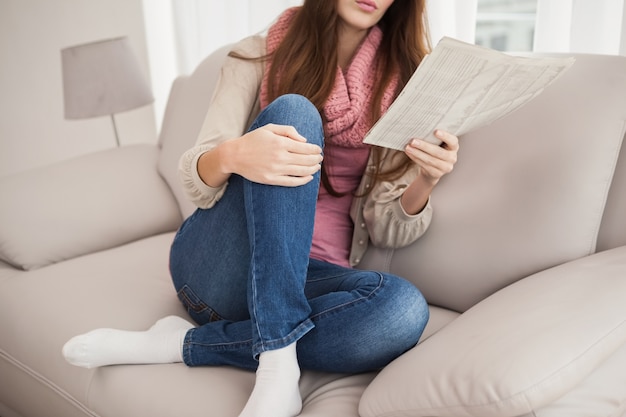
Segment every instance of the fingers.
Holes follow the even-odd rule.
[[[291,172],[287,175],[302,175],[298,171],[307,170],[303,175],[309,175],[313,173],[317,171],[322,160],[322,150],[320,146],[313,144],[307,143],[307,139],[300,135],[293,126],[275,125],[267,125],[268,130],[277,135],[282,144],[276,148],[280,153],[277,157],[279,161],[291,167]],[[310,168],[315,168],[314,172],[310,172]],[[280,152],[281,148],[287,152]]]
[[[300,177],[290,176],[282,176],[276,177],[267,181],[266,184],[271,185],[281,186],[288,187],[295,187],[299,186],[304,185],[313,180],[314,177],[311,175],[309,176]]]
[[[304,146],[297,146],[293,148],[302,150],[302,153],[321,153],[323,149],[314,144],[308,142],[308,140],[297,131],[295,127],[291,126],[269,124],[263,127],[274,133],[279,136],[291,139],[297,143],[302,144],[307,144]]]
[[[310,182],[315,174],[321,169],[322,151],[320,146],[306,142],[306,138],[300,135],[293,126],[267,125],[250,132],[240,138],[237,156],[237,173],[252,181],[269,185],[298,186]]]
[[[321,168],[321,165],[317,158],[313,163],[306,163],[300,158],[294,158],[289,161],[276,161],[273,167],[272,174],[274,173],[285,176],[311,176],[318,172]]]
[[[292,187],[303,185],[313,180],[315,174],[321,169],[321,165],[317,164],[309,166],[303,165],[284,165],[277,163],[275,167],[272,167],[259,177],[257,181],[264,184]]]
[[[439,145],[449,150],[455,150],[455,151],[459,149],[459,141],[458,137],[446,131],[437,129],[435,132],[435,136],[439,139],[442,140],[443,144]]]
[[[438,181],[442,176],[451,172],[457,160],[457,154],[459,147],[458,137],[448,132],[441,130],[437,130],[434,135],[443,142],[441,145],[435,145],[419,139],[414,139],[406,146],[405,151],[408,157],[420,166],[423,175],[427,176],[434,182]]]
[[[295,142],[291,144],[290,151],[300,153],[313,154],[322,152],[322,149],[318,146],[314,144],[309,144],[306,138],[298,133],[294,126],[283,125],[267,124],[264,128],[281,137],[292,139]]]
[[[268,124],[262,127],[262,128],[270,131],[280,136],[288,137],[294,140],[301,142],[307,142],[307,139],[298,133],[295,127],[287,125]]]

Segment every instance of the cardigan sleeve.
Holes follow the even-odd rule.
[[[197,164],[201,155],[226,140],[242,136],[246,131],[249,125],[259,111],[259,90],[263,73],[263,62],[259,60],[245,60],[233,57],[227,56],[221,69],[213,96],[195,146],[184,153],[179,160],[179,176],[184,190],[188,198],[199,208],[211,208],[222,196],[226,188],[227,184],[217,187],[211,187],[203,182],[197,170]],[[233,51],[245,57],[255,58],[265,55],[265,38],[257,35],[244,39],[234,46]]]
[[[414,215],[407,214],[400,202],[401,196],[418,174],[420,168],[415,164],[399,178],[392,181],[381,181],[374,185],[371,184],[371,177],[364,175],[357,194],[366,196],[355,198],[351,210],[351,216],[354,222],[354,230],[350,258],[350,264],[355,267],[361,260],[370,242],[375,246],[383,248],[400,248],[411,244],[421,237],[427,230],[431,222],[433,211],[430,198],[422,211]],[[367,168],[370,172],[373,168],[370,161]],[[374,187],[369,193],[365,194],[372,186]],[[391,161],[393,157],[386,160]]]

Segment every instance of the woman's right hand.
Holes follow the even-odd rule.
[[[251,181],[264,184],[294,187],[306,184],[312,180],[314,174],[320,170],[322,158],[322,149],[318,146],[310,143],[291,126],[269,124],[251,131],[241,137],[224,142],[212,151],[208,152],[200,158],[198,167],[200,176],[208,185],[217,186],[224,182],[230,174],[234,173],[242,176]],[[202,159],[205,155],[217,164],[220,175],[216,176],[206,175],[211,172],[202,172],[202,166],[210,170],[210,163],[203,163]],[[220,178],[224,181],[215,180]]]

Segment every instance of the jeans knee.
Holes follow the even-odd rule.
[[[397,277],[392,286],[392,292],[388,295],[389,305],[389,315],[394,318],[388,321],[388,327],[386,331],[388,337],[397,341],[399,347],[403,345],[402,349],[407,350],[414,346],[419,340],[424,330],[429,319],[429,308],[427,303],[421,292],[410,282]]]
[[[321,117],[317,109],[309,99],[304,96],[298,94],[288,93],[290,94],[285,94],[278,97],[267,106],[267,110],[273,107],[278,107],[282,109],[286,108],[291,109],[297,109],[302,112],[309,113],[314,118],[316,116],[320,117],[321,122]]]
[[[362,367],[354,369],[366,370],[379,369],[415,346],[418,342],[428,321],[429,311],[427,303],[419,290],[411,283],[398,277],[385,275],[376,306],[372,310],[373,315],[368,322],[370,326],[367,337],[358,345],[366,347],[364,352],[360,346],[352,353],[356,363]]]
[[[323,122],[319,111],[310,100],[301,95],[295,94],[285,94],[277,98],[267,106],[257,120],[261,124],[271,123],[294,126],[299,133],[305,137],[310,142],[323,147]]]

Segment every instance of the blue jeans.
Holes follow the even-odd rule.
[[[199,327],[189,330],[184,340],[183,359],[188,366],[228,365],[256,370],[258,355],[263,351],[281,348],[297,341],[298,360],[303,369],[340,372],[361,372],[379,369],[416,344],[428,320],[428,307],[420,292],[408,281],[390,274],[351,269],[309,258],[319,183],[319,173],[312,182],[298,187],[284,187],[259,184],[232,174],[225,193],[212,209],[198,209],[183,223],[172,244],[169,269],[179,298]],[[323,146],[323,127],[318,111],[307,99],[297,95],[286,95],[277,99],[261,112],[249,130],[271,123],[294,126],[309,142]]]

